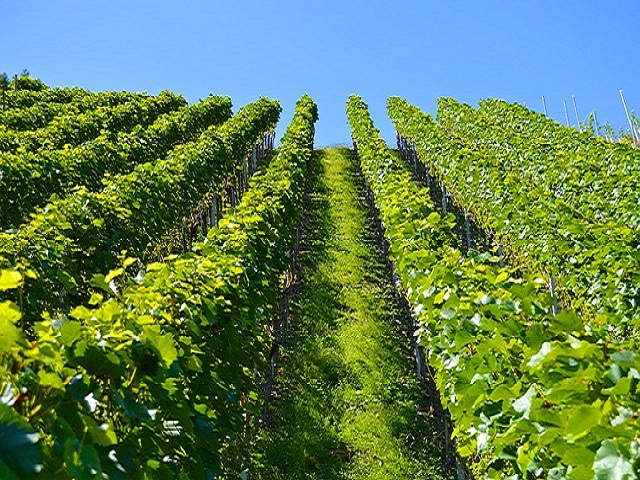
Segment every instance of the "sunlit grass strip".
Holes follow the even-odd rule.
[[[330,148],[316,151],[310,173],[310,186],[303,231],[305,253],[301,257],[301,289],[292,306],[292,331],[288,334],[275,383],[279,395],[273,400],[272,413],[274,427],[263,429],[262,462],[252,473],[252,478],[365,479],[412,478],[443,478],[438,466],[440,458],[429,424],[420,410],[422,392],[408,357],[408,340],[402,335],[399,309],[395,304],[382,252],[376,243],[374,224],[367,206],[362,201],[364,186],[351,150]]]

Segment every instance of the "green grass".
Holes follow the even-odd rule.
[[[376,244],[374,225],[364,200],[362,180],[350,150],[333,148],[315,152],[310,173],[311,193],[305,223],[303,245],[308,250],[301,252],[302,287],[292,304],[292,326],[282,351],[281,367],[275,380],[279,395],[272,403],[273,427],[261,431],[260,450],[251,471],[251,478],[272,479],[410,479],[443,478],[439,466],[439,452],[432,437],[432,428],[419,408],[423,395],[408,358],[407,340],[403,337],[400,317],[394,301],[382,252]]]

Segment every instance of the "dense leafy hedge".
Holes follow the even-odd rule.
[[[209,233],[209,239],[193,252],[159,263],[150,264],[133,279],[129,274],[133,259],[123,259],[120,267],[107,276],[113,287],[112,295],[94,295],[88,305],[76,308],[69,319],[63,317],[41,322],[36,327],[37,339],[29,344],[16,326],[20,318],[19,307],[11,302],[0,303],[0,316],[4,333],[0,346],[5,390],[0,403],[0,438],[12,438],[12,442],[0,442],[0,473],[3,478],[169,478],[202,479],[239,477],[244,442],[248,441],[254,414],[260,411],[263,399],[255,378],[263,370],[268,352],[270,318],[278,302],[282,275],[288,264],[287,253],[293,245],[305,183],[304,166],[312,153],[316,105],[305,95],[298,103],[294,117],[283,139],[277,157],[251,180],[252,185],[237,208]],[[19,289],[24,279],[14,269],[1,271],[0,289]]]
[[[136,165],[162,158],[176,145],[194,140],[207,127],[220,124],[231,116],[231,100],[227,97],[209,97],[202,102],[162,114],[164,107],[161,103],[157,105],[155,114],[160,116],[148,127],[146,121],[136,124],[139,119],[132,118],[130,124],[125,127],[127,134],[114,130],[105,130],[95,139],[75,147],[18,154],[0,154],[0,207],[3,213],[0,219],[0,229],[16,227],[27,218],[27,214],[44,205],[52,194],[63,195],[80,186],[85,186],[90,192],[101,188],[104,175],[108,172],[113,175],[131,171]]]
[[[10,80],[6,73],[2,73],[3,79],[6,83],[5,88],[14,91],[43,91],[50,88],[40,80],[29,75],[28,71],[24,70],[20,76],[15,75]]]
[[[612,142],[602,137],[596,139],[590,131],[581,132],[575,129],[563,126],[520,105],[493,99],[481,101],[475,116],[483,117],[492,124],[492,130],[500,132],[494,127],[498,126],[505,130],[498,142],[505,148],[511,139],[517,139],[519,147],[532,146],[525,152],[535,154],[533,148],[539,147],[535,161],[538,166],[537,173],[555,196],[563,198],[574,206],[584,217],[598,221],[614,220],[629,227],[635,235],[636,244],[640,239],[640,212],[637,207],[640,200],[640,151],[628,143]]]
[[[439,117],[444,125],[438,125],[414,107],[399,99],[391,99],[390,113],[398,131],[416,145],[419,157],[446,186],[448,191],[486,229],[495,233],[498,241],[505,247],[513,262],[528,271],[555,278],[564,304],[574,310],[623,341],[634,337],[640,325],[640,258],[638,254],[638,234],[617,218],[595,218],[595,211],[589,205],[589,172],[582,174],[584,193],[570,194],[571,176],[567,165],[551,180],[556,168],[553,163],[561,158],[552,152],[562,146],[531,142],[503,130],[475,114],[471,107],[459,104],[451,99],[441,100]],[[573,169],[579,169],[580,155],[576,152]],[[603,183],[606,176],[598,178],[598,183]]]
[[[96,137],[104,130],[115,132],[130,129],[139,124],[148,125],[154,121],[158,115],[172,111],[187,104],[182,96],[164,90],[156,97],[140,97],[125,103],[112,106],[99,106],[95,109],[80,114],[70,113],[56,117],[42,129],[21,131],[0,130],[0,151],[17,153],[32,152],[42,149],[58,149],[67,146],[74,146]]]
[[[387,148],[370,119],[366,105],[359,97],[352,96],[347,107],[353,137],[365,175],[372,189],[390,247],[390,254],[419,325],[419,341],[427,350],[429,363],[435,370],[442,401],[454,420],[459,453],[473,463],[476,473],[487,478],[521,478],[586,479],[635,478],[640,464],[640,445],[637,438],[640,397],[637,390],[640,359],[635,353],[617,347],[585,328],[575,314],[564,310],[554,317],[551,313],[551,299],[544,291],[544,282],[534,278],[517,278],[509,268],[499,268],[489,255],[464,255],[457,247],[457,239],[452,230],[454,219],[451,214],[443,218],[435,209],[427,188],[414,182],[408,168]],[[430,120],[416,115],[407,118],[407,125]],[[389,99],[390,112],[398,105],[398,99]]]
[[[139,165],[130,173],[109,178],[101,191],[94,193],[81,186],[68,196],[52,202],[16,233],[0,235],[0,254],[8,265],[30,264],[36,273],[36,278],[30,279],[23,300],[25,317],[32,323],[42,310],[65,311],[87,297],[87,291],[91,282],[99,288],[107,288],[108,281],[93,280],[94,274],[105,274],[115,267],[121,252],[126,250],[130,256],[139,257],[188,216],[214,186],[222,186],[246,160],[256,142],[275,128],[281,109],[277,102],[263,98],[246,106],[236,115],[219,127],[211,126],[195,141],[176,147],[165,159]]]
[[[86,95],[80,95],[69,103],[39,102],[24,108],[10,108],[0,112],[0,125],[7,129],[16,131],[31,130],[45,127],[50,122],[57,116],[81,113],[101,107],[116,106],[137,99],[148,97],[148,95],[128,92],[110,92],[90,93],[86,91]]]
[[[95,97],[103,96],[105,92],[92,92],[76,87],[63,87],[47,88],[40,90],[15,90],[10,86],[6,91],[6,101],[5,106],[7,111],[16,108],[27,108],[37,104],[57,103],[61,104],[66,103],[90,101]],[[117,99],[123,97],[136,98],[141,94],[129,92],[114,92],[110,95],[114,95]],[[114,105],[121,102],[117,101]]]

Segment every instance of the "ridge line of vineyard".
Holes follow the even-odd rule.
[[[0,110],[0,131],[4,129],[16,131],[32,130],[43,128],[57,117],[64,115],[74,115],[96,109],[100,106],[105,107],[110,106],[112,107],[149,96],[145,94],[106,91],[95,93],[86,92],[86,94],[72,99],[67,103],[39,102],[29,106]]]
[[[5,89],[4,96],[5,103],[3,112],[9,112],[13,109],[22,108],[27,108],[39,104],[64,104],[88,101],[92,102],[97,98],[104,96],[105,94],[114,98],[114,105],[120,103],[121,99],[129,100],[145,96],[149,96],[145,93],[138,93],[125,91],[115,92],[93,92],[77,87],[47,87],[41,90]]]
[[[129,128],[137,124],[148,125],[154,121],[159,114],[170,112],[186,104],[185,99],[180,95],[165,91],[156,96],[148,97],[142,96],[124,103],[113,106],[101,106],[83,113],[77,114],[62,115],[56,118],[42,129],[13,132],[8,130],[0,131],[0,151],[7,153],[21,154],[45,150],[60,149],[68,145],[73,147],[91,139],[98,137],[103,130],[115,132]]]

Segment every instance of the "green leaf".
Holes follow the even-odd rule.
[[[532,403],[532,401],[536,394],[534,387],[532,385],[523,396],[514,401],[512,405],[515,411],[521,414],[524,418],[528,419]]]
[[[441,217],[439,213],[434,211],[427,216],[427,221],[430,225],[434,225],[437,226],[440,222]]]
[[[456,314],[456,309],[450,308],[443,308],[440,312],[440,316],[446,320],[450,320],[454,318]]]
[[[177,351],[172,337],[168,335],[161,335],[159,326],[151,326],[144,329],[144,333],[147,341],[157,350],[168,368],[177,358]]]
[[[113,357],[108,355],[100,348],[94,345],[86,345],[84,341],[80,341],[76,346],[76,357],[80,363],[90,374],[100,376],[107,375],[116,378],[122,374],[121,366],[118,362],[114,361]]]
[[[633,379],[629,377],[624,377],[619,379],[615,386],[609,389],[605,390],[608,394],[617,395],[628,395],[631,389],[632,385]]]
[[[620,453],[613,441],[607,439],[603,441],[596,454],[595,460],[593,464],[593,468],[597,480],[629,480],[637,478],[632,463]]]
[[[64,389],[64,385],[58,374],[41,370],[38,375],[39,382],[41,386],[46,386],[51,387],[55,389],[62,390]]]
[[[618,364],[627,365],[632,365],[635,354],[631,351],[627,350],[623,350],[618,352],[617,352],[612,355],[612,360]]]
[[[599,424],[602,417],[602,415],[599,408],[588,405],[585,405],[574,408],[567,424],[566,437],[569,442],[573,441],[587,434],[591,429]]]
[[[22,283],[22,275],[18,271],[7,269],[3,269],[5,270],[0,270],[0,291],[11,289],[19,287]]]
[[[68,321],[64,323],[60,329],[60,336],[61,340],[65,345],[69,346],[73,344],[73,342],[79,338],[83,327],[81,323],[76,321]]]
[[[504,282],[509,279],[509,272],[505,271],[503,271],[495,278],[494,282],[495,284],[499,284]]]
[[[111,270],[105,278],[104,277],[104,282],[108,284],[110,281],[124,273],[124,269],[122,268],[116,268],[118,269]]]
[[[14,344],[18,341],[21,336],[21,330],[15,326],[15,322],[19,321],[21,317],[21,314],[17,306],[11,302],[7,301],[0,303],[0,354],[9,351]]]
[[[527,364],[527,366],[533,368],[542,362],[547,355],[551,352],[552,348],[551,344],[548,342],[544,342],[541,347],[539,351],[534,355],[531,358]]]
[[[95,274],[92,278],[89,284],[94,287],[99,288],[109,294],[112,294],[113,292],[108,282],[105,281],[105,276],[101,274]]]
[[[78,285],[76,279],[70,274],[64,271],[60,270],[58,273],[58,277],[65,287],[70,293],[76,293],[78,289]]]
[[[131,265],[137,261],[137,259],[135,258],[129,257],[124,260],[123,264],[125,268]]]
[[[582,321],[578,315],[572,312],[566,310],[562,310],[556,315],[552,318],[553,322],[552,321],[551,327],[552,331],[560,332],[564,333],[565,332],[581,331],[583,329],[583,325]]]
[[[95,292],[91,294],[91,298],[88,302],[88,304],[93,306],[98,305],[103,301],[103,295]]]
[[[117,436],[113,428],[107,424],[98,425],[94,420],[86,416],[83,419],[87,428],[87,430],[95,444],[100,446],[107,447],[117,444]]]
[[[592,465],[594,461],[595,456],[594,452],[585,447],[576,445],[566,451],[562,457],[562,461],[567,465],[577,466],[582,465]]]
[[[0,319],[1,319],[9,323],[14,324],[19,321],[22,315],[17,305],[12,302],[8,301],[0,302]]]
[[[433,303],[437,305],[442,304],[445,298],[445,296],[447,293],[447,291],[446,290],[442,290],[438,292],[434,298]]]
[[[530,444],[526,444],[518,447],[518,452],[517,461],[520,471],[524,474],[533,467],[535,467],[534,458],[535,460],[535,450],[532,449]]]
[[[188,356],[187,367],[188,369],[193,370],[197,372],[202,372],[202,362],[198,357],[194,356],[190,356],[189,358]]]
[[[72,478],[80,480],[92,480],[96,478],[96,475],[102,472],[99,456],[95,448],[89,445],[85,445],[80,448],[80,451],[76,451],[70,438],[65,443],[65,450],[64,455],[67,471]]]
[[[495,402],[500,401],[506,400],[514,398],[515,394],[508,387],[504,385],[500,385],[491,392],[490,399]]]
[[[177,379],[173,378],[167,378],[169,379],[165,380],[162,386],[169,394],[169,395],[173,395],[178,389],[178,383]]]
[[[20,425],[0,423],[0,460],[9,467],[21,477],[31,477],[40,471],[42,454],[38,444],[40,436],[35,432]]]

